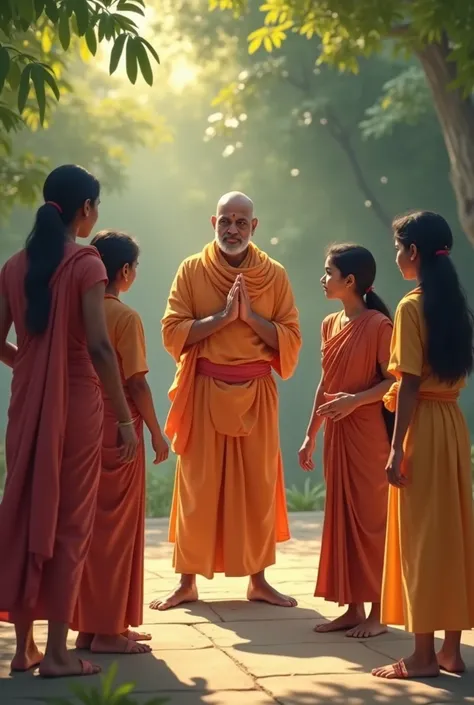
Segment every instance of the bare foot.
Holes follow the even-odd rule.
[[[196,585],[179,585],[176,589],[164,598],[155,600],[150,603],[149,607],[154,610],[164,611],[176,607],[181,604],[186,603],[194,602],[198,600],[198,593]]]
[[[97,653],[108,654],[112,653],[117,654],[141,654],[150,653],[152,650],[149,645],[141,644],[121,634],[117,635],[95,635],[91,645],[91,653]]]
[[[250,601],[262,601],[274,605],[284,607],[293,607],[297,606],[297,601],[293,597],[285,595],[279,592],[274,588],[264,579],[256,583],[250,583],[247,593],[247,599]]]
[[[66,677],[89,676],[96,675],[101,672],[101,667],[84,660],[79,659],[68,651],[64,660],[56,660],[51,657],[45,656],[40,665],[39,670],[39,675],[44,678],[57,678]]]
[[[440,670],[437,662],[427,663],[418,662],[414,655],[406,659],[401,659],[399,662],[372,670],[372,675],[379,678],[390,679],[420,679],[436,677],[440,675]]]
[[[441,670],[451,673],[458,674],[464,673],[466,669],[466,666],[460,654],[447,654],[442,649],[437,653],[437,658],[438,664]]]
[[[370,616],[357,626],[349,630],[346,634],[347,637],[362,639],[364,639],[378,636],[388,632],[387,626],[382,624],[379,620]]]
[[[75,643],[76,649],[81,650],[89,650],[93,639],[95,635],[91,633],[79,632]]]
[[[314,629],[315,632],[320,633],[326,633],[351,630],[359,626],[365,619],[365,613],[359,609],[355,609],[350,607],[343,615],[329,622],[317,625]]]
[[[129,629],[122,633],[122,635],[133,641],[149,641],[152,639],[152,635],[150,633],[140,632]]]
[[[44,655],[33,642],[28,648],[27,653],[16,653],[11,662],[11,672],[24,672],[36,667],[42,662]]]

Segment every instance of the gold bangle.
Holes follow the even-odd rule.
[[[132,420],[125,422],[118,422],[117,426],[118,425],[120,427],[126,427],[134,425],[134,421],[132,418]]]

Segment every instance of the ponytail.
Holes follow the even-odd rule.
[[[413,247],[419,262],[419,278],[423,296],[423,311],[427,338],[426,355],[428,363],[435,377],[448,384],[454,384],[470,374],[473,370],[474,362],[473,341],[474,317],[469,307],[450,254],[453,244],[453,237],[449,225],[441,215],[426,211],[421,211],[394,219],[393,227],[395,238],[406,251]]]
[[[25,291],[27,303],[26,314],[26,327],[30,335],[38,335],[44,333],[48,325],[49,315],[51,304],[51,296],[50,283],[52,276],[63,259],[66,239],[66,228],[58,208],[52,203],[46,203],[38,209],[34,226],[26,242],[26,249],[28,264],[28,268],[25,279]]]
[[[94,206],[100,195],[100,185],[97,179],[83,168],[75,165],[64,165],[53,170],[46,179],[43,189],[44,203],[38,210],[33,228],[27,239],[25,247],[28,265],[24,283],[26,303],[25,326],[30,335],[40,335],[45,332],[48,326],[51,303],[51,281],[64,256],[65,248],[68,232],[87,200]]]
[[[366,305],[367,309],[374,310],[378,311],[384,315],[389,319],[392,320],[392,316],[390,311],[382,299],[375,292],[373,288],[370,288],[367,292],[365,296]]]

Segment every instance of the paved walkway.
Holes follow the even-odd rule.
[[[464,654],[471,671],[463,677],[443,676],[430,682],[383,682],[370,676],[372,668],[410,653],[411,641],[402,631],[393,630],[388,634],[366,642],[350,640],[341,634],[321,635],[311,631],[315,624],[340,613],[338,608],[312,597],[320,544],[321,514],[297,514],[292,516],[293,540],[280,548],[276,567],[268,571],[268,578],[282,590],[298,597],[299,605],[295,610],[245,602],[246,580],[217,578],[211,582],[202,580],[200,584],[202,602],[164,613],[154,612],[145,608],[145,626],[153,635],[153,654],[140,656],[100,657],[94,659],[106,669],[114,660],[118,662],[120,682],[136,682],[136,705],[142,705],[154,696],[167,696],[169,705],[319,705],[325,703],[353,705],[376,703],[382,705],[457,703],[474,703],[474,631],[464,635]],[[50,697],[69,696],[69,680],[44,681],[31,674],[9,677],[9,660],[13,643],[13,633],[10,627],[0,626],[0,705],[35,705]],[[145,601],[163,594],[175,585],[175,577],[170,565],[171,548],[166,542],[166,521],[154,520],[148,523]],[[98,685],[98,678],[84,678],[79,682],[84,686]],[[44,642],[45,629],[42,625],[38,630],[39,641]]]

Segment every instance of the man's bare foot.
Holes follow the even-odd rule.
[[[399,662],[372,670],[372,675],[379,678],[390,679],[420,679],[436,677],[440,675],[440,670],[436,660],[430,663],[422,662],[413,655],[406,659],[401,659]]]
[[[71,652],[67,652],[64,659],[55,659],[49,656],[45,656],[40,665],[39,670],[39,675],[44,678],[57,678],[66,677],[89,676],[96,675],[101,672],[101,667],[84,660],[76,658]]]
[[[155,600],[150,603],[149,607],[154,610],[164,611],[176,607],[181,604],[186,603],[194,602],[198,600],[198,593],[196,585],[184,585],[180,584],[177,588],[164,598]]]
[[[443,648],[437,653],[437,658],[438,664],[441,670],[451,673],[456,674],[460,674],[465,672],[466,666],[460,654],[449,654],[445,652]]]
[[[133,641],[150,641],[152,638],[152,634],[144,632],[139,632],[129,629],[122,633],[122,635]]]
[[[29,646],[26,653],[16,653],[11,662],[11,672],[24,672],[36,667],[41,663],[45,655],[39,650],[33,641]]]
[[[326,633],[351,630],[359,626],[365,619],[365,613],[362,609],[350,606],[344,614],[334,620],[318,625],[313,630],[318,633]]]
[[[381,624],[380,620],[370,616],[357,626],[347,631],[346,636],[352,638],[365,639],[378,636],[388,632],[386,625]]]
[[[262,601],[274,605],[284,607],[293,607],[297,606],[297,602],[295,598],[282,594],[270,585],[265,579],[262,579],[257,582],[251,581],[247,593],[247,599],[250,601]]]
[[[117,635],[95,635],[92,642],[90,649],[92,653],[111,654],[141,654],[150,653],[152,650],[149,645],[139,643],[121,634]]]

